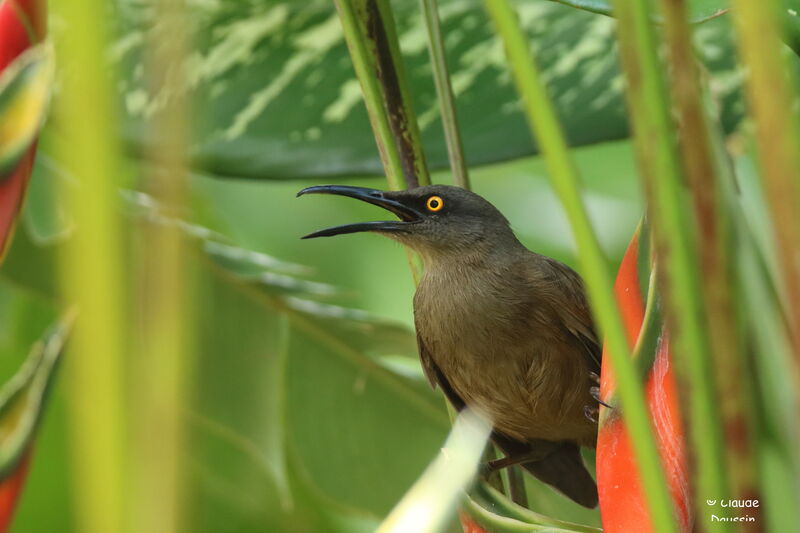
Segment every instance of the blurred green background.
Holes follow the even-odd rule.
[[[108,7],[113,32],[108,51],[116,69],[120,128],[112,132],[126,141],[121,176],[110,176],[122,193],[110,199],[122,218],[129,316],[137,315],[137,262],[149,252],[140,240],[144,228],[177,225],[187,239],[186,280],[195,305],[190,320],[191,349],[183,415],[189,432],[184,446],[187,530],[195,532],[297,531],[371,531],[418,477],[443,444],[450,425],[442,396],[430,389],[419,368],[412,326],[413,279],[402,247],[372,234],[301,242],[300,236],[323,227],[386,216],[380,209],[342,198],[294,196],[304,186],[332,183],[386,188],[372,135],[331,1],[219,1],[190,1],[192,42],[185,59],[188,82],[177,88],[156,83],[148,76],[147,49],[158,56],[160,43],[149,40],[149,30],[161,24],[148,2],[116,2]],[[584,183],[586,205],[614,268],[644,212],[625,115],[612,19],[541,0],[518,2],[521,21],[536,49],[562,117]],[[439,3],[474,191],[489,199],[507,216],[522,242],[530,249],[577,266],[569,225],[529,134],[496,37],[479,1],[447,0]],[[59,162],[73,126],[51,121],[44,130],[37,166],[15,240],[0,274],[0,379],[11,376],[60,309],[57,266],[59,252],[81,230],[59,192],[82,186]],[[68,409],[63,380],[57,380],[38,438],[30,476],[12,530],[19,533],[72,531],[71,475],[67,450]],[[143,192],[152,190],[153,168],[147,152],[164,140],[150,122],[171,102],[184,99],[190,104],[192,165],[184,205],[164,207]],[[429,162],[438,170],[446,166],[446,155],[417,2],[402,0],[393,3]],[[718,19],[698,27],[696,37],[725,129],[734,130],[743,112],[738,68],[734,64],[729,21]],[[599,526],[599,512],[585,510],[529,479],[532,509],[551,516]],[[126,361],[126,386],[137,389],[136,361]],[[138,468],[134,445],[127,441],[126,475]],[[56,1],[51,29],[65,32]],[[434,172],[434,183],[452,183],[448,171]],[[135,412],[135,394],[128,394],[125,408]]]
[[[198,327],[215,332],[204,336],[196,392],[204,418],[192,418],[194,428],[210,435],[192,463],[192,474],[205,494],[198,496],[216,505],[193,510],[194,517],[205,522],[204,531],[251,531],[279,518],[280,489],[271,478],[269,457],[238,439],[270,439],[265,404],[280,396],[269,387],[288,387],[285,405],[291,484],[319,510],[318,498],[331,503],[332,517],[313,517],[311,528],[320,527],[317,521],[362,520],[369,531],[403,494],[440,447],[449,428],[443,400],[428,387],[417,364],[410,329],[401,330],[406,338],[387,341],[384,368],[390,368],[418,398],[410,399],[358,363],[299,333],[289,339],[287,383],[271,375],[281,326],[280,315],[230,293],[230,288],[209,286],[208,306],[198,319]],[[326,299],[332,303],[366,311],[379,318],[411,328],[413,284],[404,251],[397,243],[371,235],[355,235],[340,239],[301,241],[301,236],[321,227],[384,216],[377,208],[338,198],[294,198],[298,189],[321,181],[261,182],[193,177],[191,183],[192,208],[186,219],[220,233],[238,246],[309,267],[305,278],[334,285],[338,292]],[[550,190],[538,157],[474,169],[474,190],[492,201],[504,212],[527,247],[574,265],[574,250],[561,206]],[[587,179],[587,202],[611,256],[619,259],[642,213],[630,145],[624,141],[577,150],[578,161]],[[61,382],[55,388],[36,446],[36,455],[13,531],[69,531],[71,506],[67,463],[64,394]],[[3,377],[10,376],[56,314],[46,293],[24,282],[30,260],[44,263],[30,240],[30,224],[23,225],[8,258],[0,299],[4,319],[0,331]],[[584,510],[540,486],[533,495],[542,495],[539,511],[596,524],[596,513]],[[334,180],[384,189],[383,177]],[[438,173],[435,182],[449,183],[447,174]],[[25,209],[36,209],[34,196]],[[404,353],[391,354],[399,344]]]

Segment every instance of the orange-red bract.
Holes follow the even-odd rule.
[[[653,527],[630,440],[619,410],[603,410],[598,436],[597,451],[597,478],[603,527],[605,533],[649,533]],[[670,355],[668,335],[663,330],[656,354],[645,385],[645,394],[661,458],[682,533],[691,531],[693,519],[683,431],[680,417],[676,383]],[[632,345],[637,341],[643,321],[646,303],[641,291],[637,265],[639,258],[639,234],[631,242],[622,262],[615,285],[615,292],[629,339]],[[605,354],[607,345],[604,349],[601,382],[601,398],[607,401],[614,395],[615,383],[610,357]]]
[[[27,48],[31,45],[31,30],[37,35],[42,35],[44,30],[45,2],[37,0],[0,0],[0,71],[3,70]],[[17,168],[8,177],[0,177],[0,261],[10,243],[16,221],[31,172],[36,148],[34,143]],[[24,14],[28,20],[24,22],[19,19],[20,12]]]
[[[24,456],[20,461],[16,469],[10,477],[3,481],[0,485],[0,532],[6,531],[11,521],[24,481],[26,477],[30,459],[30,452],[26,452]]]
[[[0,71],[4,70],[10,63],[32,44],[29,32],[31,28],[37,35],[43,35],[45,24],[45,4],[43,0],[0,0]],[[32,170],[36,147],[34,142],[17,167],[9,176],[0,179],[0,262],[9,245],[16,220]],[[26,477],[31,452],[27,452],[11,475],[0,483],[0,532],[6,531],[9,525]],[[20,12],[29,18],[24,24],[19,17]]]
[[[463,512],[459,514],[462,527],[464,533],[486,533],[486,531],[479,525],[468,515]]]

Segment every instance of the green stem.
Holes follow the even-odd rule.
[[[463,147],[458,125],[453,93],[448,70],[444,45],[436,0],[421,0],[428,37],[428,45],[445,136],[450,164],[456,185],[470,190],[469,176],[464,156]]]
[[[736,205],[733,178],[727,170],[726,154],[718,148],[722,142],[707,113],[697,63],[692,46],[692,37],[685,0],[662,0],[672,93],[677,111],[681,156],[693,197],[699,240],[699,293],[703,300],[708,333],[710,362],[703,368],[708,373],[691,386],[698,401],[711,401],[718,406],[718,413],[704,409],[705,414],[718,417],[720,427],[715,433],[720,437],[726,434],[738,436],[735,443],[717,442],[716,455],[726,459],[718,468],[723,468],[730,479],[734,497],[745,499],[758,495],[754,448],[755,440],[752,401],[753,393],[746,378],[746,363],[734,299],[734,270],[735,258],[732,252],[732,216],[739,216],[730,210]],[[707,429],[711,420],[698,420],[692,427],[692,437],[695,450],[709,444]],[[697,509],[707,509],[706,496],[697,490]],[[716,382],[717,391],[710,387]]]
[[[115,102],[111,96],[117,94],[113,76],[109,75],[106,54],[108,49],[106,3],[101,0],[74,0],[52,4],[60,20],[70,31],[56,32],[56,43],[61,63],[60,96],[56,101],[55,115],[70,144],[61,154],[66,169],[80,181],[80,187],[65,186],[62,191],[78,229],[60,259],[62,288],[68,301],[77,303],[80,314],[65,364],[70,412],[69,434],[72,469],[72,498],[75,503],[76,530],[88,533],[126,532],[124,461],[125,454],[123,392],[126,319],[123,311],[127,305],[123,289],[126,276],[122,249],[123,235],[117,200],[119,178],[124,175]]]
[[[552,102],[540,77],[538,67],[529,49],[529,41],[520,26],[516,15],[507,0],[486,0],[487,8],[504,42],[518,90],[524,99],[524,109],[544,155],[552,182],[568,215],[579,250],[582,269],[593,310],[606,340],[617,380],[622,410],[640,469],[655,529],[664,533],[677,531],[674,512],[651,426],[642,385],[639,378],[613,291],[612,276],[581,199],[577,172],[570,157],[566,142]]]
[[[756,137],[762,178],[775,222],[773,226],[777,242],[783,280],[783,302],[789,322],[794,359],[793,372],[795,383],[800,383],[800,258],[800,212],[797,208],[800,197],[800,186],[796,177],[800,174],[800,134],[793,109],[797,93],[789,74],[792,70],[783,51],[778,36],[782,33],[778,19],[779,2],[767,1],[755,3],[744,0],[735,0],[732,12],[739,37],[738,42],[741,58],[748,70],[747,89],[748,99],[756,127]]]
[[[430,184],[430,180],[422,148],[421,138],[412,106],[393,18],[387,0],[335,0],[354,67],[361,86],[368,112],[389,184],[392,189],[401,189],[404,183],[407,188]]]
[[[402,58],[390,7],[385,0],[335,0],[352,62],[361,86],[366,106],[390,189],[396,190],[430,184],[430,178],[424,156],[421,139],[415,115],[411,106],[410,94],[402,67]],[[413,252],[407,249],[408,262],[416,285],[420,277]]]
[[[532,533],[536,532],[553,533],[574,533],[582,531],[582,529],[562,528],[556,527],[552,525],[545,525],[523,521],[508,517],[495,514],[480,505],[467,495],[462,506],[472,519],[486,531],[491,532],[501,531],[505,533]]]
[[[663,77],[663,67],[659,59],[650,3],[646,0],[615,0],[614,7],[619,20],[618,35],[623,65],[629,85],[627,94],[641,170],[646,190],[658,257],[662,263],[662,291],[666,296],[668,325],[676,340],[676,361],[680,376],[690,389],[688,416],[697,473],[697,497],[702,503],[705,498],[723,499],[729,495],[724,457],[725,448],[715,394],[709,340],[707,336],[701,285],[699,278],[700,268],[692,235],[690,210],[683,184],[683,175],[676,147],[676,133],[671,119],[670,103]],[[703,521],[710,530],[725,528],[726,523]],[[699,509],[707,510],[709,506],[704,505]]]
[[[508,495],[512,502],[520,506],[526,507],[529,506],[526,488],[524,482],[522,470],[517,466],[512,466],[507,469],[508,489]]]
[[[157,224],[144,220],[136,228],[141,245],[136,256],[135,280],[136,330],[132,368],[136,376],[133,382],[131,408],[134,427],[132,445],[136,468],[132,471],[133,530],[171,532],[182,530],[183,473],[186,462],[184,413],[191,373],[190,340],[193,336],[189,331],[193,306],[187,285],[192,278],[186,259],[188,250],[182,228],[175,224]],[[185,209],[188,179],[188,142],[189,114],[184,98],[169,98],[149,126],[161,141],[144,153],[149,163],[144,187],[172,218]],[[148,44],[144,62],[146,77],[154,81],[151,91],[179,95],[187,85],[184,63],[188,54],[188,41],[184,22],[189,14],[181,0],[156,0],[153,5],[159,23],[146,37]]]
[[[526,523],[553,527],[583,533],[602,533],[601,528],[555,519],[533,511],[512,502],[501,493],[487,483],[478,483],[475,489],[475,498],[480,501],[484,509],[493,509],[497,513]]]

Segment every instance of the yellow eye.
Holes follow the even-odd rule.
[[[444,203],[441,197],[437,196],[432,196],[427,199],[426,205],[428,210],[434,212],[440,211],[444,207]]]

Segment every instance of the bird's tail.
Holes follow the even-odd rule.
[[[577,443],[568,441],[557,442],[540,440],[521,442],[494,431],[491,438],[508,457],[520,457],[533,455],[540,457],[533,461],[521,463],[521,466],[538,479],[554,488],[577,503],[588,508],[593,508],[597,506],[598,502],[597,486],[584,465]]]
[[[584,465],[578,446],[574,443],[565,442],[553,452],[543,459],[538,461],[525,463],[520,465],[541,481],[553,487],[577,503],[588,508],[593,508],[597,506],[598,500],[597,486]]]

